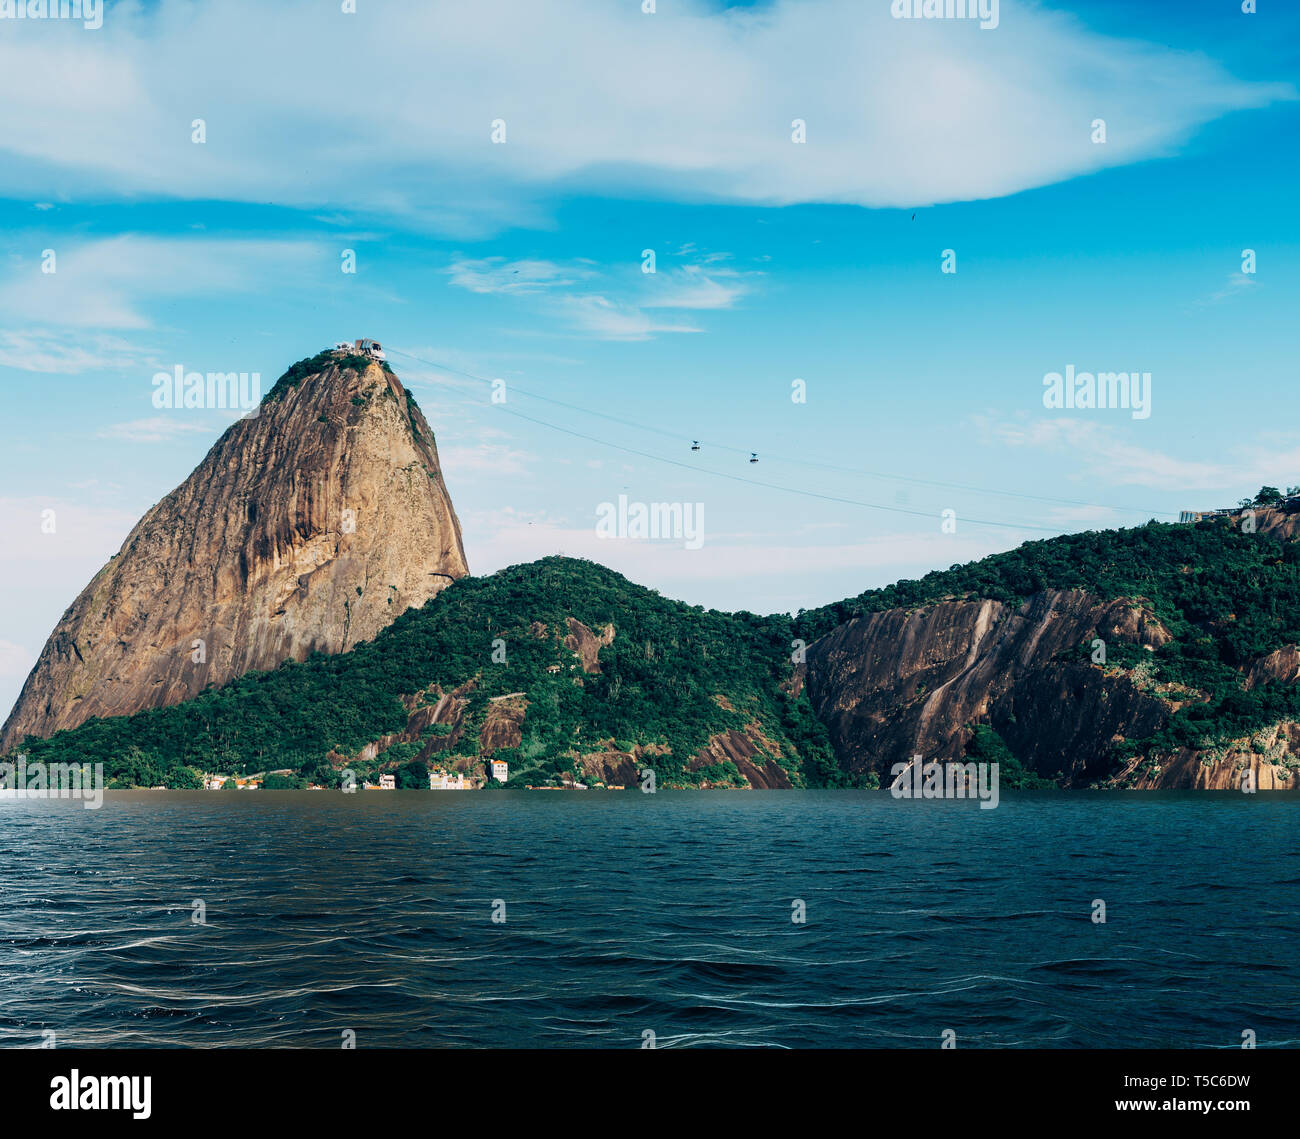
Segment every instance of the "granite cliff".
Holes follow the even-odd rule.
[[[716,612],[669,600],[594,563],[556,556],[471,579],[427,424],[394,376],[378,365],[339,358],[289,372],[268,396],[260,418],[233,426],[187,483],[154,508],[64,618],[30,679],[5,735],[37,760],[102,763],[117,786],[197,786],[205,773],[289,770],[301,781],[333,786],[345,771],[394,774],[403,786],[427,786],[429,769],[445,768],[480,784],[490,780],[489,760],[507,762],[512,786],[634,785],[650,767],[662,788],[880,787],[909,759],[997,761],[1003,787],[1300,790],[1300,501],[1200,520],[1061,535],[795,615]],[[194,663],[193,640],[207,642],[207,660]]]
[[[970,759],[990,730],[1010,763],[1059,787],[1239,789],[1246,778],[1259,790],[1300,790],[1300,647],[1296,645],[1300,512],[1261,508],[1183,527],[1153,526],[1055,539],[890,588],[809,616],[833,627],[810,644],[795,683],[806,689],[818,718],[827,726],[839,765],[855,780],[889,782],[892,766],[919,754],[928,762]]]
[[[0,752],[31,736],[44,737],[96,717],[120,716],[179,703],[249,672],[273,669],[285,660],[302,661],[313,652],[342,653],[371,638],[409,608],[420,606],[468,571],[459,524],[441,472],[434,436],[417,404],[386,365],[361,356],[332,351],[295,365],[266,396],[255,416],[239,420],[223,434],[189,478],[146,513],[123,544],[66,611],[45,646],[0,736]]]

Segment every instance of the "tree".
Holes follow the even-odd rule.
[[[1255,497],[1255,503],[1259,505],[1272,505],[1281,501],[1282,497],[1281,491],[1277,487],[1269,486],[1263,486]]]
[[[398,789],[404,789],[425,790],[429,789],[429,772],[426,764],[420,761],[411,761],[397,770],[396,785]]]

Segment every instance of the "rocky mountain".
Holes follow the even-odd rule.
[[[810,695],[818,716],[827,724],[841,764],[850,772],[878,771],[879,757],[892,756],[895,763],[916,753],[940,761],[964,759],[970,726],[989,723],[1026,767],[1080,784],[1108,776],[1108,755],[1113,739],[1149,735],[1164,723],[1164,709],[1155,697],[1143,693],[1118,668],[1108,672],[1079,657],[1078,647],[1095,639],[1155,649],[1171,637],[1152,614],[1128,600],[1104,601],[1082,590],[1045,590],[1017,604],[985,599],[944,601],[918,610],[893,609],[851,620],[811,646],[807,672]]]
[[[426,422],[394,377],[377,365],[333,360],[298,365],[276,386],[258,420],[234,426],[191,479],[151,513],[64,619],[32,676],[5,740],[48,762],[101,762],[120,785],[195,786],[204,773],[281,772],[280,781],[337,782],[342,771],[395,773],[401,786],[423,786],[435,766],[486,783],[489,759],[507,761],[513,786],[632,785],[649,767],[662,787],[778,788],[888,785],[893,767],[919,754],[926,760],[997,760],[1003,787],[1237,789],[1247,774],[1259,790],[1300,789],[1300,512],[1271,508],[1182,525],[1157,524],[1055,537],[793,616],[717,612],[673,601],[592,563],[558,556],[471,579]],[[206,628],[214,652],[202,673],[180,660]],[[356,510],[355,532],[337,524],[343,508]]]
[[[326,785],[348,768],[364,779],[385,770],[427,787],[426,769],[437,766],[483,782],[487,758],[506,760],[514,785],[633,784],[648,766],[664,787],[764,787],[827,786],[841,782],[825,733],[805,698],[792,692],[791,619],[707,611],[668,599],[591,562],[554,556],[481,578],[463,577],[422,608],[409,610],[376,636],[347,653],[285,663],[273,671],[250,673],[174,706],[94,721],[46,740],[28,739],[22,746],[31,761],[104,763],[107,773],[123,784],[195,786],[201,772],[250,773],[286,768]]]
[[[443,479],[432,431],[414,400],[387,366],[367,357],[328,351],[292,367],[266,396],[255,417],[240,419],[224,433],[190,477],[145,514],[124,543],[67,610],[45,646],[0,736],[0,751],[30,735],[44,737],[96,717],[114,717],[179,703],[252,671],[273,669],[285,660],[302,661],[314,652],[341,653],[371,638],[409,608],[419,607],[468,571],[459,524]]]
[[[1001,760],[1058,786],[1236,789],[1247,771],[1259,790],[1300,790],[1300,547],[1296,540],[1300,514],[1266,509],[1189,526],[1150,525],[1131,530],[1095,532],[1037,543],[803,615],[804,628],[829,629],[811,644],[800,679],[828,730],[840,765],[852,778],[887,779],[891,766],[919,753],[928,760],[963,760],[983,740],[994,739]]]

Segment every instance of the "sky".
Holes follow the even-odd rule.
[[[1300,181],[1300,8],[1264,0],[1252,14],[1232,0],[1136,5],[1120,0],[997,4],[997,20],[896,18],[891,0],[483,0],[474,4],[319,0],[105,3],[98,19],[20,19],[0,0],[0,519],[0,709],[8,709],[56,621],[144,512],[188,476],[236,412],[154,407],[154,374],[173,370],[259,373],[264,392],[291,363],[345,338],[376,337],[432,424],[474,574],[556,553],[596,559],[669,596],[720,609],[791,612],[1063,532],[1139,524],[1300,482],[1295,330],[1300,267],[1295,188]],[[620,497],[693,506],[703,541],[601,536],[600,507]],[[1044,406],[1044,378],[1065,371],[1150,374],[1146,408]]]

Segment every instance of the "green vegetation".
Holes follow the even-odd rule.
[[[797,615],[796,630],[810,642],[851,617],[897,607],[917,607],[952,598],[983,597],[1014,604],[1046,589],[1084,589],[1104,599],[1133,598],[1156,615],[1173,639],[1153,652],[1114,641],[1107,645],[1108,666],[1137,671],[1150,683],[1176,685],[1192,703],[1177,713],[1154,737],[1119,744],[1116,754],[1163,753],[1179,746],[1225,741],[1300,714],[1300,687],[1265,684],[1246,691],[1243,673],[1255,659],[1300,641],[1300,544],[1260,533],[1245,533],[1228,520],[1209,520],[1193,525],[1152,523],[1134,528],[1083,533],[1027,543],[1014,550],[865,593],[857,598]]]
[[[1024,767],[1002,738],[990,725],[973,726],[973,735],[966,747],[966,760],[976,762],[998,763],[999,788],[1004,790],[1055,789],[1057,782],[1042,777]]]
[[[375,361],[367,356],[353,353],[349,354],[336,355],[334,350],[325,350],[312,357],[302,359],[292,365],[282,374],[263,399],[262,404],[276,402],[282,398],[290,388],[294,388],[306,377],[319,373],[332,366],[343,368],[350,368],[362,372]],[[354,404],[359,401],[354,397]]]
[[[416,416],[419,411],[419,406],[414,395],[409,389],[405,389],[407,405],[407,414],[408,420],[413,436],[418,440],[422,438],[420,428]]]
[[[686,771],[689,763],[714,734],[758,722],[795,785],[823,786],[843,783],[825,732],[804,696],[790,697],[778,686],[791,676],[791,618],[722,613],[671,601],[594,563],[554,556],[487,577],[459,580],[420,610],[408,611],[374,639],[341,656],[316,655],[304,663],[287,662],[273,672],[250,674],[179,705],[124,717],[96,719],[44,741],[30,738],[22,746],[32,760],[104,762],[106,772],[136,785],[156,785],[178,769],[248,773],[289,766],[311,781],[330,784],[329,751],[352,756],[378,737],[403,730],[408,716],[398,696],[421,692],[436,683],[446,692],[468,684],[465,729],[447,756],[476,756],[491,697],[524,691],[528,704],[520,747],[500,754],[510,762],[512,780],[549,783],[574,770],[575,756],[611,745],[665,745],[670,753],[641,761],[656,770],[660,786],[694,786],[709,774]],[[617,636],[600,653],[601,673],[584,674],[577,656],[562,643],[570,616],[596,630],[612,622]],[[412,762],[421,744],[398,744],[380,757],[385,766],[404,762],[405,784],[428,786],[425,765]],[[507,664],[491,662],[495,639],[505,640]],[[729,712],[713,698],[721,693],[735,710]]]
[[[1045,589],[1082,589],[1104,599],[1130,598],[1159,618],[1172,640],[1154,650],[1112,639],[1103,668],[1121,671],[1148,693],[1183,705],[1153,737],[1117,744],[1117,758],[1145,755],[1152,761],[1181,746],[1212,747],[1300,716],[1300,686],[1263,684],[1246,689],[1245,673],[1259,657],[1300,641],[1300,545],[1216,520],[1193,525],[1160,524],[1059,537],[862,594],[857,598],[790,617],[721,612],[675,602],[590,562],[554,556],[483,578],[465,578],[348,654],[286,663],[272,672],[248,675],[177,706],[97,721],[21,746],[33,761],[103,763],[115,786],[200,786],[200,772],[254,772],[289,767],[304,781],[336,787],[339,773],[328,756],[356,756],[364,746],[407,727],[402,697],[455,690],[466,703],[460,726],[430,725],[422,740],[393,745],[376,760],[350,764],[363,780],[381,767],[398,773],[398,786],[427,787],[427,765],[415,758],[435,738],[450,743],[428,761],[435,766],[480,754],[480,736],[494,697],[523,692],[527,708],[518,745],[495,753],[510,764],[510,785],[545,784],[578,775],[577,758],[587,753],[657,746],[664,754],[639,757],[664,787],[739,783],[739,772],[728,762],[690,772],[689,765],[714,734],[756,725],[797,787],[847,785],[806,696],[787,695],[792,641],[812,641],[854,616],[896,607],[920,607],[951,598],[984,597],[1015,604]],[[1007,788],[1051,785],[1025,769],[991,727],[975,725],[968,755],[998,763]],[[563,642],[570,616],[596,632],[611,623],[617,634],[599,653],[600,672],[588,674]],[[1087,641],[1068,654],[1073,663],[1089,662]],[[506,663],[493,663],[494,641],[505,641]],[[308,374],[312,361],[303,361],[285,376]]]

